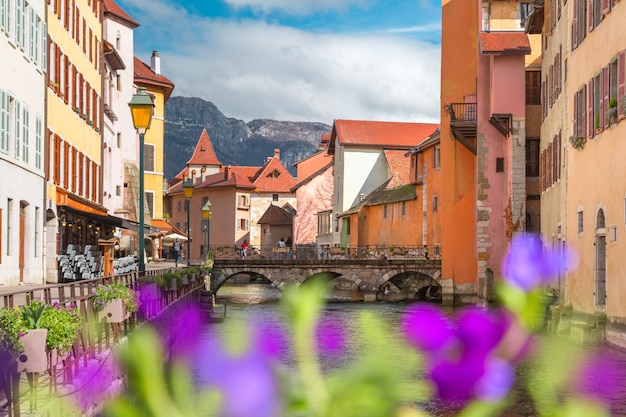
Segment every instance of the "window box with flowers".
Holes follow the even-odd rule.
[[[618,117],[617,99],[613,98],[611,98],[609,103],[608,108],[606,115],[608,124],[611,125],[617,123]]]
[[[572,146],[576,149],[583,149],[585,145],[586,141],[585,137],[573,135],[569,137],[569,140]]]
[[[23,321],[21,308],[17,307],[12,308],[0,308],[0,369],[4,369],[15,362],[17,358],[24,350],[21,337],[26,331]]]
[[[110,323],[121,323],[126,319],[128,314],[136,312],[138,308],[137,296],[133,290],[122,284],[115,283],[106,285],[99,285],[96,290],[93,300],[93,307],[95,311],[99,313],[100,320]]]

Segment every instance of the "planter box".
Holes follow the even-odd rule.
[[[120,298],[115,300],[113,300],[106,305],[100,313],[100,321],[104,321],[108,323],[119,323],[123,322],[126,318],[126,314],[123,302]]]
[[[34,329],[28,331],[21,337],[21,341],[24,347],[24,351],[18,358],[17,363],[18,367],[17,372],[35,372],[37,373],[46,371],[48,368],[48,361],[46,349],[46,340],[48,329]]]

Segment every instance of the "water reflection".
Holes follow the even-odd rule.
[[[206,329],[205,338],[210,333],[216,333],[222,337],[230,338],[237,337],[243,324],[253,323],[265,326],[285,328],[281,315],[279,302],[280,296],[279,291],[267,284],[240,284],[228,284],[221,288],[218,294],[219,301],[228,303],[226,322],[213,325]],[[347,336],[344,351],[338,355],[321,355],[320,359],[322,370],[327,373],[338,370],[350,363],[364,351],[360,341],[362,335],[357,322],[362,312],[371,312],[391,329],[397,329],[399,320],[409,303],[405,302],[390,303],[382,302],[372,303],[346,302],[327,304],[324,311],[325,318],[341,326]],[[539,415],[534,409],[529,395],[519,382],[515,389],[511,407],[503,416],[510,417]],[[626,387],[617,387],[612,394],[614,404],[611,416],[626,416]],[[454,416],[456,411],[453,407],[445,406],[432,401],[420,404],[432,416],[447,417]],[[626,352],[607,348],[602,352],[605,356],[615,360],[623,374],[626,375]],[[400,368],[406,364],[401,353],[390,346],[389,354],[394,355],[394,360]],[[286,348],[282,353],[282,361],[287,365],[293,365],[293,358]],[[518,368],[518,382],[529,369]],[[549,364],[540,362],[537,366],[549,368]],[[420,379],[420,374],[415,372],[416,381]],[[451,314],[455,311],[451,308],[445,308]]]

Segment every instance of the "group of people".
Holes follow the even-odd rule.
[[[290,236],[286,240],[282,236],[277,243],[278,248],[287,248],[287,259],[291,259],[292,253],[292,241]],[[247,240],[244,240],[240,248],[240,255],[242,259],[246,258],[250,251],[250,246]],[[279,259],[282,258],[282,253],[278,254]]]

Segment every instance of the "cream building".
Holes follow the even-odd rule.
[[[3,180],[0,185],[0,286],[43,282],[46,255],[44,251],[46,207],[44,197],[45,183],[44,174],[45,96],[45,76],[47,72],[45,6],[45,0],[21,1],[0,0],[0,55],[2,63],[0,67],[0,170]]]

